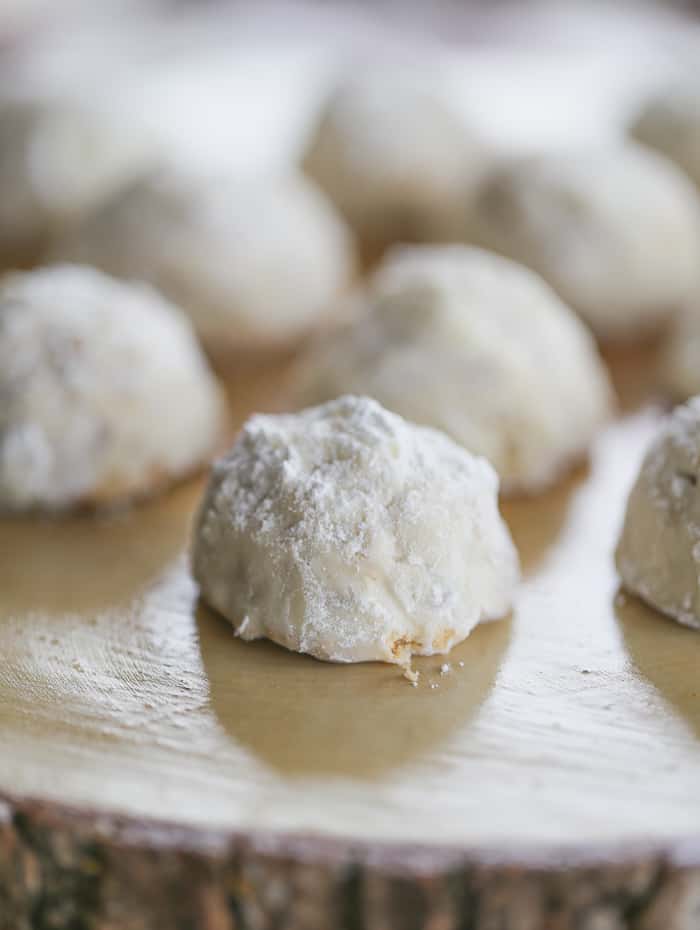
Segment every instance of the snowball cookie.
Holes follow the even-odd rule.
[[[632,135],[640,141],[660,151],[679,165],[693,180],[696,184],[700,186],[700,85],[697,78],[691,82],[672,85],[662,90],[650,99],[637,116],[630,128]]]
[[[700,279],[700,212],[695,188],[677,168],[661,156],[635,145],[621,145],[594,152],[530,156],[502,166],[483,184],[476,197],[469,221],[469,238],[533,268],[587,321],[601,339],[632,339],[659,325],[683,304]]]
[[[640,473],[629,497],[624,525],[616,553],[616,564],[624,586],[654,607],[685,625],[700,628],[700,490],[697,485],[700,475],[700,397],[694,397],[688,404],[678,407],[666,420],[643,462]]]
[[[323,193],[302,176],[246,180],[230,177],[196,177],[173,171],[144,179],[91,216],[56,252],[57,256],[92,264],[114,275],[147,280],[186,310],[206,346],[219,355],[232,348],[275,348],[294,343],[318,323],[330,302],[348,285],[353,271],[353,248],[350,233]]]
[[[291,395],[298,405],[316,403],[344,393],[364,391],[390,409],[418,423],[439,428],[471,451],[486,456],[499,473],[506,491],[541,489],[584,453],[590,441],[611,410],[612,391],[592,338],[583,325],[537,275],[505,258],[474,248],[457,245],[408,247],[392,251],[369,282],[367,315],[318,341],[301,361],[292,378]]]
[[[0,103],[0,263],[7,267],[14,262],[34,261],[53,235],[129,181],[149,164],[153,156],[152,147],[138,127],[121,125],[121,121],[103,111],[67,101],[18,101]]]
[[[497,507],[498,477],[485,460],[470,455],[439,432],[412,425],[368,398],[347,396],[297,414],[251,417],[228,456],[215,465],[195,527],[193,567],[203,598],[234,624],[237,635],[247,640],[266,637],[290,649],[335,662],[378,660],[410,667],[411,655],[443,653],[465,638],[480,620],[499,617],[509,611],[519,572],[517,554]]]
[[[54,266],[27,273],[14,273],[0,280],[0,511],[57,510],[83,506],[109,505],[146,494],[203,464],[214,450],[222,427],[223,397],[199,349],[186,318],[154,292],[142,286],[118,282],[94,270],[76,266]]]
[[[325,106],[304,158],[304,169],[320,184],[346,216],[370,254],[392,241],[430,241],[460,238],[462,203],[475,185],[484,159],[481,147],[473,141],[433,80],[418,79],[415,74],[382,71],[345,81],[335,92]]]

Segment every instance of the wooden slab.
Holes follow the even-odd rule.
[[[481,627],[449,656],[450,673],[440,674],[441,657],[419,660],[421,684],[413,690],[395,668],[379,665],[331,666],[265,644],[241,644],[224,621],[200,604],[187,571],[188,528],[202,484],[196,481],[129,515],[95,523],[85,518],[58,523],[11,521],[0,524],[0,930],[31,928],[314,928],[535,930],[643,928],[665,930],[698,926],[700,822],[700,637],[619,594],[611,556],[630,483],[660,414],[643,400],[651,358],[643,354],[617,358],[614,367],[629,410],[597,441],[590,463],[543,497],[509,502],[503,507],[522,555],[526,578],[512,618]],[[284,369],[280,366],[228,379],[235,416],[275,405]]]

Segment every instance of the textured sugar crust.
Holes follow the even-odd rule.
[[[187,320],[179,311],[147,287],[119,282],[93,269],[66,265],[6,276],[0,283],[0,510],[15,512],[113,505],[144,496],[205,464],[220,438],[224,415],[223,395],[200,350]]]
[[[696,184],[700,186],[700,93],[695,75],[691,81],[674,83],[662,89],[644,105],[630,126],[630,132],[637,140],[659,151],[679,165]]]
[[[328,99],[304,157],[304,167],[339,207],[370,252],[389,242],[458,239],[464,206],[482,173],[486,158],[483,146],[472,137],[449,106],[437,75],[422,74],[419,82],[414,73],[395,68],[385,68],[380,71],[357,75],[343,82]]]
[[[498,167],[479,189],[469,218],[467,234],[471,240],[525,264],[543,276],[564,301],[575,309],[601,339],[638,338],[641,333],[655,329],[686,303],[700,283],[700,213],[696,191],[689,179],[663,156],[636,144],[617,145],[594,151],[540,155],[517,159]]]
[[[668,417],[644,459],[638,478],[630,494],[623,528],[616,552],[616,565],[625,587],[659,610],[686,626],[700,628],[700,398],[696,397],[687,404],[679,407]]]
[[[484,455],[497,470],[506,491],[535,491],[554,481],[564,469],[585,454],[591,439],[610,414],[614,397],[608,377],[588,330],[537,276],[525,268],[492,253],[465,246],[407,247],[392,251],[370,281],[364,298],[365,312],[342,328],[318,340],[300,362],[289,389],[297,407],[321,402],[344,393],[366,393],[390,409],[415,422],[440,429],[473,453]]]
[[[89,263],[119,277],[147,280],[186,311],[201,338],[216,355],[240,348],[280,348],[294,343],[318,324],[337,295],[347,288],[355,269],[354,243],[347,227],[323,193],[313,183],[299,175],[245,181],[232,176],[200,177],[171,170],[146,176],[107,203],[54,246],[54,257]]]
[[[265,636],[290,649],[335,662],[381,660],[410,667],[411,654],[445,653],[482,619],[500,617],[509,611],[518,574],[517,554],[497,508],[498,478],[485,460],[471,456],[439,432],[411,425],[368,398],[345,397],[294,415],[252,417],[227,456],[215,465],[199,514],[194,534],[193,567],[203,598],[232,622],[239,636],[250,641]]]

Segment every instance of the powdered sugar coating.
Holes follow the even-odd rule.
[[[118,276],[149,281],[188,313],[205,346],[219,355],[231,349],[280,347],[294,342],[316,326],[332,300],[347,287],[354,270],[353,244],[349,231],[323,193],[301,176],[241,180],[234,176],[200,177],[173,170],[144,178],[95,213],[70,236],[56,245],[55,256],[92,264]]]
[[[92,269],[65,265],[5,277],[0,283],[0,511],[58,510],[86,504],[103,505],[142,495],[204,463],[216,446],[223,421],[223,398],[184,316],[149,288],[117,281]]]
[[[291,390],[299,406],[320,402],[344,393],[365,393],[414,422],[441,429],[472,452],[486,456],[499,473],[505,489],[537,489],[551,482],[569,463],[583,455],[591,439],[610,412],[613,391],[589,333],[571,311],[532,272],[494,254],[460,245],[431,247],[409,247],[392,251],[368,284],[366,315],[318,341],[299,364]]]
[[[248,640],[266,637],[290,649],[337,662],[376,660],[408,665],[412,654],[444,653],[464,638],[481,619],[501,616],[508,611],[518,576],[517,555],[497,508],[498,478],[485,460],[473,457],[438,432],[414,426],[367,398],[347,396],[294,415],[251,417],[227,457],[216,464],[196,524],[192,565],[204,599],[232,622],[238,635]]]
[[[432,241],[458,238],[462,209],[481,172],[485,158],[482,145],[473,139],[448,104],[436,77],[409,73],[398,67],[356,75],[341,84],[326,104],[305,155],[304,167],[339,207],[366,246],[372,250],[394,241]]]
[[[630,494],[623,528],[616,552],[616,564],[624,586],[667,615],[688,626],[700,629],[700,398],[696,397],[679,407],[668,417],[644,459],[638,478]]]
[[[694,185],[672,163],[656,153],[631,143],[588,152],[546,154],[519,159],[497,168],[481,188],[473,205],[467,232],[469,239],[533,268],[604,339],[635,338],[658,325],[683,306],[700,281],[700,210]]]

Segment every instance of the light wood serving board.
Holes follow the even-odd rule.
[[[287,930],[569,930],[683,930],[700,926],[700,639],[619,593],[611,556],[631,480],[661,412],[643,398],[652,355],[639,350],[612,360],[627,412],[595,444],[590,463],[543,497],[507,502],[503,508],[520,550],[526,578],[512,618],[481,627],[448,657],[419,660],[420,685],[411,689],[397,669],[383,665],[331,666],[268,645],[239,643],[226,622],[198,603],[184,552],[202,481],[192,482],[151,504],[111,520],[9,521],[0,524],[0,930],[151,930]],[[229,380],[235,418],[275,404],[283,366]]]

